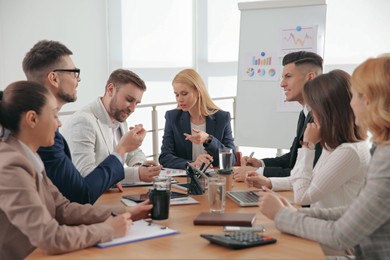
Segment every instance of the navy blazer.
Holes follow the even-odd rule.
[[[92,204],[106,191],[115,184],[124,178],[124,168],[121,162],[114,155],[110,155],[93,170],[85,179],[76,168],[72,162],[69,148],[67,143],[63,136],[57,130],[55,137],[55,144],[50,147],[43,147],[39,148],[38,152],[44,164],[47,175],[65,197],[72,202],[77,202],[83,204],[89,203]]]
[[[313,118],[310,112],[309,112],[306,119],[302,122],[298,121],[297,128],[296,137],[295,137],[289,152],[279,157],[273,158],[268,158],[262,159],[266,166],[264,169],[263,175],[267,177],[285,177],[290,176],[290,173],[294,166],[296,162],[297,157],[298,149],[302,147],[300,143],[303,137],[307,124],[313,122]],[[320,157],[322,150],[322,146],[318,143],[315,148],[315,156],[313,164],[313,168]]]
[[[192,142],[185,140],[184,132],[185,133],[191,134],[191,126],[189,113],[178,109],[174,109],[166,112],[165,117],[166,120],[163,138],[162,142],[161,153],[159,157],[159,163],[165,167],[169,168],[184,169],[187,162],[192,162]],[[232,149],[234,156],[236,150],[232,134],[230,113],[220,110],[213,115],[206,117],[206,132],[214,137],[211,143],[205,146],[205,150],[213,157],[213,167],[219,167],[219,160],[218,149],[220,148],[227,147]],[[235,163],[236,159],[233,155],[233,166]]]

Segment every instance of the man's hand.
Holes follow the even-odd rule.
[[[149,199],[145,201],[136,205],[137,206],[127,207],[129,213],[130,211],[131,215],[131,219],[134,221],[138,220],[143,219],[149,218],[151,211],[151,210],[153,207],[152,203],[151,205],[149,200]]]
[[[121,183],[120,182],[116,184],[115,183],[115,187],[121,192],[124,192],[124,190]]]
[[[147,182],[151,182],[153,179],[153,177],[159,175],[160,171],[161,171],[162,167],[161,165],[151,166],[151,164],[147,166],[139,166],[139,170],[138,168],[139,173],[139,177],[141,181]],[[148,165],[146,164],[144,163],[144,165]]]
[[[146,135],[146,130],[144,129],[142,124],[138,124],[133,127],[131,127],[129,131],[123,135],[115,149],[116,152],[122,157],[124,157],[125,153],[130,152],[135,150],[141,146],[144,139]]]
[[[262,165],[261,161],[255,158],[251,158],[247,156],[243,156],[241,159],[241,165],[244,166],[250,166],[258,168],[263,166]]]

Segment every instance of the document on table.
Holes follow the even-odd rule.
[[[164,168],[160,171],[160,175],[174,177],[183,177],[187,176],[186,173],[186,171],[182,169],[165,168]]]
[[[189,196],[187,197],[171,199],[170,201],[170,205],[172,206],[177,205],[184,205],[195,204],[199,204],[199,201],[198,201],[193,198]],[[137,205],[137,203],[131,200],[130,200],[123,198],[122,197],[121,201],[124,205],[129,206],[133,206]]]
[[[180,233],[179,232],[170,228],[153,223],[150,224],[144,220],[135,221],[131,227],[127,236],[121,238],[117,238],[109,242],[100,243],[95,246],[101,248],[105,248],[124,244],[129,243],[145,240],[155,238],[176,234]]]
[[[141,181],[139,182],[134,182],[130,183],[122,182],[122,187],[129,187],[146,186],[152,186],[153,184],[153,182],[145,182]],[[173,178],[171,178],[171,183],[177,183],[177,181]]]
[[[165,168],[165,167],[160,171],[160,175],[164,175],[172,177],[186,177],[187,175],[185,170],[181,169]],[[213,169],[208,169],[204,172],[206,173],[213,172]]]

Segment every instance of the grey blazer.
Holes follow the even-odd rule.
[[[94,168],[113,152],[113,137],[109,127],[111,123],[108,115],[99,98],[98,98],[74,114],[68,119],[60,130],[66,139],[70,148],[72,159],[76,167],[83,176],[87,176]],[[143,163],[146,159],[145,154],[139,149],[126,154],[125,159],[126,165],[131,167],[132,173],[135,174],[138,172],[133,165],[137,163]],[[129,130],[126,122],[124,122],[119,125],[123,134]],[[125,175],[129,172],[128,169],[125,169]],[[133,180],[135,181],[139,180],[138,176]],[[128,175],[124,177],[127,179]]]
[[[317,208],[301,209],[297,213],[287,208],[282,209],[277,215],[275,219],[275,224],[281,231],[316,241],[336,249],[347,249],[354,246],[357,259],[389,259],[390,255],[390,159],[390,145],[384,146],[377,146],[372,158],[369,166],[365,184],[355,201],[347,208],[339,208],[321,209]]]

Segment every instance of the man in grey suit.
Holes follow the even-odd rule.
[[[119,69],[112,72],[106,84],[104,96],[96,98],[93,102],[72,115],[70,119],[64,124],[61,131],[68,141],[72,155],[72,159],[77,168],[84,177],[88,175],[95,167],[111,153],[123,134],[128,131],[126,120],[135,110],[136,106],[141,102],[143,94],[146,89],[144,81],[136,74],[128,70]],[[129,183],[142,181],[151,182],[153,176],[158,175],[161,169],[154,161],[147,161],[144,153],[139,148],[125,155],[124,161],[126,165],[124,182]],[[146,165],[151,167],[142,166]]]

